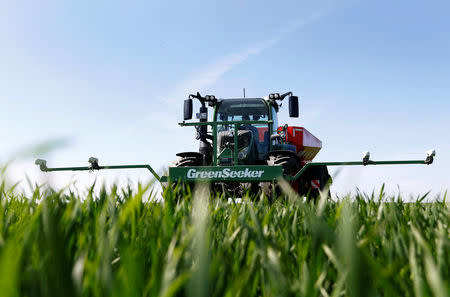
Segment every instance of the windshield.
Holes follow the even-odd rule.
[[[268,109],[266,103],[261,99],[229,99],[221,102],[218,108],[217,113],[217,121],[268,121]]]
[[[216,121],[220,122],[229,121],[269,121],[269,111],[267,106],[263,99],[228,99],[221,102],[217,110]],[[257,148],[257,153],[262,157],[268,152],[269,144],[269,123],[262,123],[260,124],[243,124],[237,129],[251,131]],[[235,128],[231,125],[217,125],[218,132],[227,131]]]

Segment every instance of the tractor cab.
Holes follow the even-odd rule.
[[[251,98],[247,99],[227,99],[218,101],[215,110],[214,121],[218,123],[217,128],[217,151],[219,158],[219,164],[232,164],[232,150],[234,146],[234,125],[238,124],[238,155],[239,163],[243,164],[250,163],[254,164],[263,159],[270,149],[270,131],[277,133],[272,120],[277,118],[276,112],[270,110],[270,107],[264,99],[258,98]],[[237,121],[237,124],[228,124]]]
[[[295,147],[284,142],[282,134],[278,129],[278,122],[277,113],[284,98],[289,96],[289,111],[291,117],[298,117],[298,98],[290,92],[281,95],[277,93],[271,94],[266,98],[216,99],[213,95],[202,96],[198,93],[189,97],[185,102],[184,109],[184,121],[192,119],[193,99],[198,99],[201,104],[200,111],[197,115],[199,121],[196,125],[197,137],[200,141],[199,154],[195,154],[195,161],[191,153],[189,164],[198,164],[220,166],[253,165],[266,165],[269,153],[275,150],[282,150],[291,151],[295,154]],[[208,110],[207,105],[214,108],[213,122],[208,122]],[[211,126],[211,131],[206,127]]]

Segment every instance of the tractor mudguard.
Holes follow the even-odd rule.
[[[203,155],[201,153],[197,152],[180,152],[182,153],[178,153],[175,155],[183,158],[184,157],[194,157],[203,158]]]

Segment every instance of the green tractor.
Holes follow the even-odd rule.
[[[184,104],[184,121],[180,126],[195,126],[197,130],[197,138],[200,143],[199,152],[185,152],[177,154],[179,158],[175,168],[171,168],[170,176],[183,180],[195,175],[193,183],[204,177],[213,184],[216,189],[240,196],[246,191],[257,192],[262,189],[267,195],[273,193],[278,194],[279,190],[274,181],[283,176],[292,178],[305,165],[313,160],[322,147],[321,141],[302,127],[298,127],[285,125],[280,127],[278,120],[278,114],[282,101],[289,96],[289,111],[290,117],[299,117],[299,107],[298,98],[290,92],[281,95],[277,93],[270,94],[267,99],[259,98],[217,99],[213,96],[190,95]],[[301,195],[318,196],[319,191],[323,191],[331,180],[326,165],[309,167],[300,177],[289,181],[294,189]],[[185,123],[192,119],[193,109],[193,99],[199,100],[201,106],[197,117],[200,123]],[[212,122],[208,122],[208,106],[214,109]],[[210,168],[216,168],[211,174]]]
[[[299,100],[290,91],[284,94],[272,93],[266,98],[217,99],[213,95],[202,96],[198,93],[189,95],[184,104],[184,121],[178,125],[185,127],[194,127],[197,131],[196,137],[199,141],[199,152],[178,152],[179,160],[169,170],[169,175],[160,176],[148,164],[100,166],[96,158],[89,158],[90,167],[65,167],[49,168],[45,160],[37,159],[36,163],[43,172],[64,171],[87,171],[109,169],[148,169],[163,186],[175,182],[180,182],[193,186],[199,182],[206,182],[215,189],[236,197],[242,196],[247,191],[254,193],[263,191],[270,197],[276,197],[280,192],[278,184],[281,180],[286,181],[299,195],[315,198],[322,192],[328,193],[331,179],[326,166],[350,166],[422,164],[432,164],[436,153],[432,150],[428,151],[425,160],[384,161],[371,161],[369,152],[365,152],[361,161],[341,162],[312,162],[322,147],[322,142],[303,127],[284,125],[279,124],[277,115],[284,99],[288,96],[290,117],[297,118],[299,114]],[[196,117],[198,121],[192,122],[193,112],[193,99],[197,99],[201,105]],[[208,107],[213,108],[212,121],[208,121]]]

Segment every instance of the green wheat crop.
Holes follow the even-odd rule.
[[[18,194],[2,182],[0,189],[0,295],[4,297],[23,296],[231,296],[450,296],[450,209],[444,197],[435,203],[403,203],[399,197],[367,196],[362,194],[333,201],[305,202],[291,193],[269,203],[264,199],[244,198],[242,203],[230,203],[200,187],[193,195],[180,186],[167,188],[164,193],[165,202],[144,202],[149,194],[149,186],[141,186],[135,191],[103,188],[97,195],[93,189],[81,197],[74,193],[64,193],[36,186],[31,195]]]

